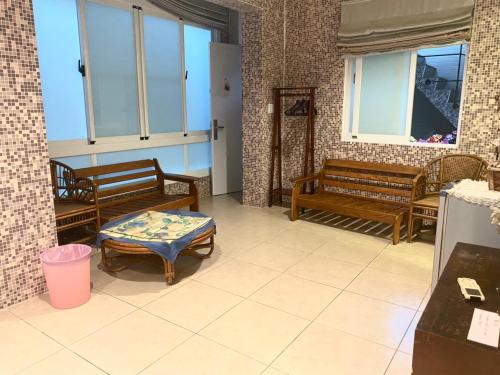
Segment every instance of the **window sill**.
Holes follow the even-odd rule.
[[[456,144],[434,143],[414,142],[388,139],[383,141],[381,140],[357,139],[353,139],[349,137],[342,137],[341,142],[353,143],[370,144],[386,145],[390,144],[391,145],[395,145],[415,147],[430,148],[453,149],[458,149],[458,143]]]

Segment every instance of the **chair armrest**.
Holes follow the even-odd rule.
[[[90,178],[84,177],[77,177],[74,181],[73,192],[75,199],[80,201],[89,202],[94,201],[94,203],[97,203],[97,188],[94,183]]]
[[[319,178],[319,174],[314,174],[316,175],[304,176],[291,179],[290,180],[294,185],[301,184],[312,181],[318,180]]]
[[[411,202],[412,202],[421,198],[425,196],[426,192],[427,180],[426,175],[422,174],[418,174],[413,180],[414,182],[412,192]]]
[[[201,179],[192,176],[173,174],[167,173],[163,173],[163,176],[165,180],[175,181],[185,183],[193,183]]]

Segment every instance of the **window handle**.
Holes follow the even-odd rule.
[[[188,78],[188,70],[186,70],[185,73],[185,80],[189,79]]]
[[[86,72],[85,65],[83,65],[81,64],[81,60],[78,60],[78,70],[82,76],[83,77],[87,76],[86,75]]]

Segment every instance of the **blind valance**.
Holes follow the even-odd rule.
[[[229,23],[229,11],[227,8],[201,0],[148,0],[152,3],[170,13],[178,16],[182,18],[199,24],[207,27],[214,28],[219,30],[226,31]]]
[[[343,54],[362,54],[414,48],[426,45],[443,44],[451,43],[470,39],[474,5],[474,0],[348,0],[341,3],[341,25],[338,33],[337,46]]]

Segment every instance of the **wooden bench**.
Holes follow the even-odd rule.
[[[407,217],[412,202],[423,194],[425,179],[421,168],[401,165],[330,159],[325,161],[319,173],[315,175],[303,177],[292,180],[294,184],[292,192],[291,221],[298,220],[300,208],[308,208],[316,210],[333,212],[342,215],[385,223],[393,225],[393,243],[397,244],[400,239],[400,230],[401,224]],[[302,184],[318,181],[318,188],[314,194],[301,193]]]
[[[197,187],[195,183],[199,178],[182,175],[163,173],[156,158],[143,160],[76,169],[72,170],[77,182],[91,185],[95,193],[95,198],[89,195],[83,198],[95,202],[100,222],[102,224],[121,216],[132,213],[149,210],[163,210],[178,209],[189,206],[190,211],[199,211],[199,199]],[[165,181],[174,181],[188,184],[189,192],[185,194],[167,194],[165,190]]]

